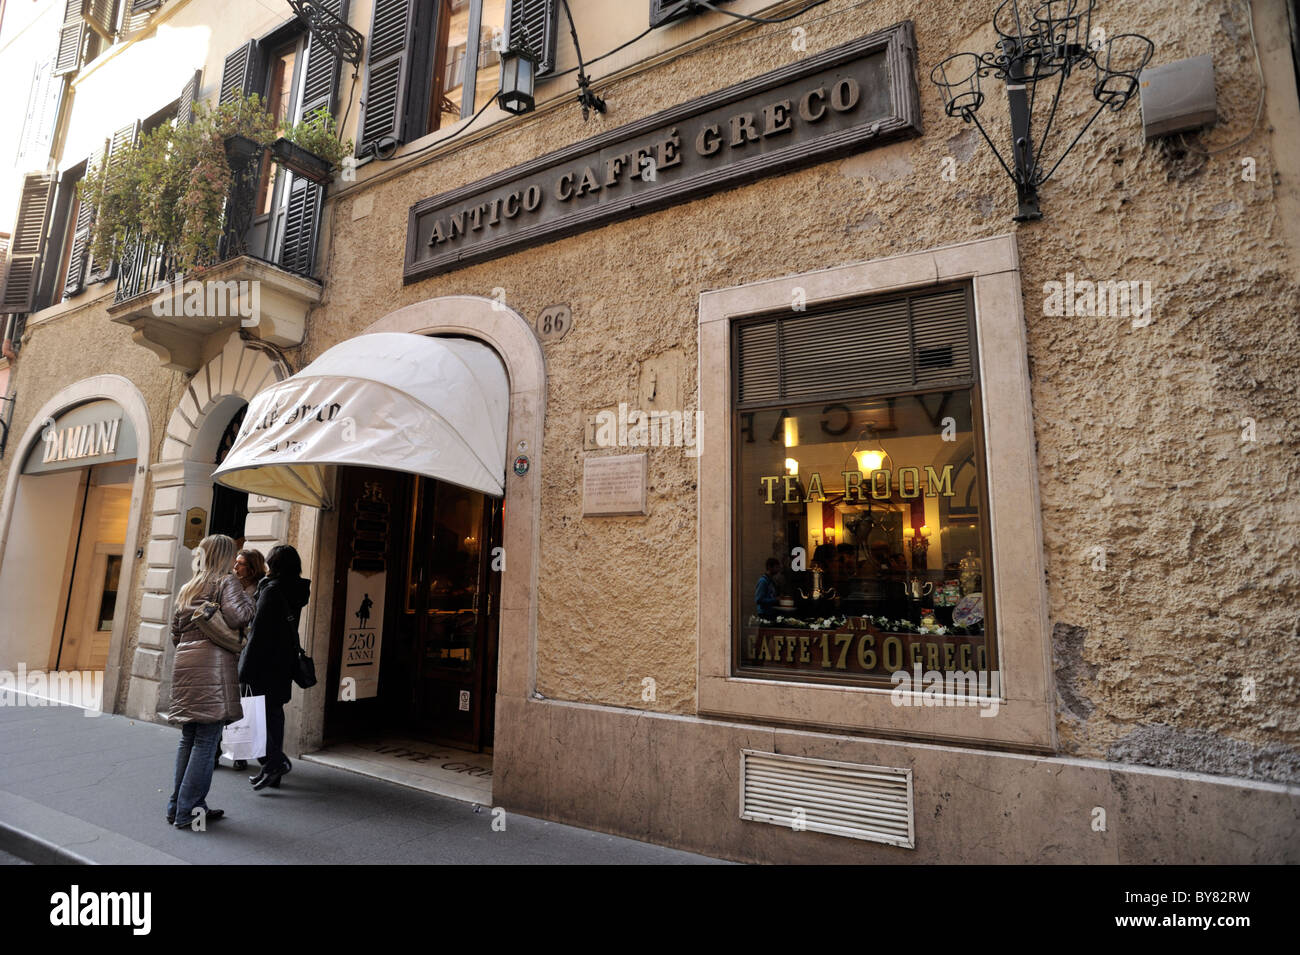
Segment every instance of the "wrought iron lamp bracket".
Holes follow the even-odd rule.
[[[297,15],[307,26],[310,36],[340,59],[358,67],[363,60],[365,40],[364,36],[345,22],[318,0],[286,0]]]
[[[1103,110],[1118,112],[1137,94],[1139,75],[1155,50],[1152,41],[1138,34],[1120,34],[1094,44],[1090,32],[1095,0],[1041,0],[1031,14],[1021,12],[1019,0],[1003,0],[994,13],[993,25],[999,37],[992,52],[955,54],[939,62],[931,72],[931,81],[942,90],[946,114],[975,125],[1018,190],[1017,222],[1040,218],[1037,188],[1049,179]],[[1044,159],[1066,80],[1074,73],[1093,70],[1092,94],[1100,105],[1048,169]],[[1008,163],[976,115],[986,99],[980,82],[989,77],[1003,82],[1007,93],[1011,131],[1012,161]],[[1055,90],[1042,96],[1048,114],[1037,137],[1033,134],[1040,84],[1055,78]]]

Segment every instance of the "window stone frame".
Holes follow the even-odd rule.
[[[699,307],[699,377],[702,438],[699,462],[698,567],[728,567],[726,574],[698,574],[698,711],[700,715],[945,740],[967,740],[1032,749],[1054,750],[1056,739],[1049,622],[1027,348],[1016,237],[1006,235],[701,293]],[[868,296],[914,290],[963,279],[972,282],[987,475],[1000,684],[999,706],[923,706],[920,693],[912,693],[911,706],[895,706],[893,689],[760,679],[732,675],[733,584],[732,580],[733,464],[731,425],[733,320],[789,307],[801,288],[808,307],[845,303]]]

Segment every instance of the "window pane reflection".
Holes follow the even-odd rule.
[[[970,389],[737,412],[734,432],[740,457],[736,509],[739,543],[737,663],[741,669],[876,681],[917,664],[932,670],[995,670],[986,627],[989,564],[984,544],[985,514]]]

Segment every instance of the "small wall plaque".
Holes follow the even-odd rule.
[[[539,316],[536,323],[536,332],[539,338],[545,342],[558,341],[565,337],[572,326],[573,320],[572,311],[566,303],[546,307]]]
[[[583,494],[583,516],[616,516],[645,515],[647,511],[646,489],[647,459],[645,454],[587,457],[584,461]]]
[[[205,536],[207,522],[207,513],[203,508],[195,507],[186,511],[183,544],[185,548],[193,550]]]

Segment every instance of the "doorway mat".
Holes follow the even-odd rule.
[[[303,755],[300,759],[345,770],[478,805],[490,806],[492,795],[492,755],[464,751],[404,737],[379,737],[338,743],[316,752]]]

